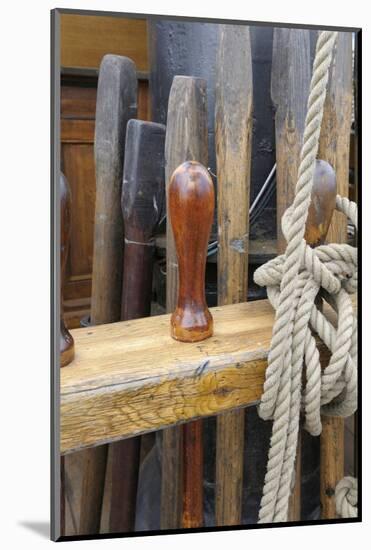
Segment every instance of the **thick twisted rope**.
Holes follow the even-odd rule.
[[[307,245],[304,236],[311,194],[330,63],[337,36],[336,32],[325,31],[320,33],[318,38],[311,82],[300,163],[294,201],[282,219],[282,227],[287,243],[285,254],[274,259],[257,270],[254,277],[256,283],[267,287],[268,297],[276,311],[263,395],[259,409],[260,416],[265,419],[273,419],[273,428],[259,516],[259,523],[286,521],[293,477],[301,407],[305,413],[305,428],[315,436],[321,432],[321,414],[348,416],[357,408],[356,335],[356,323],[349,294],[357,289],[357,251],[349,245],[329,244],[312,249]],[[320,288],[324,289],[323,296],[338,315],[337,327],[333,326],[314,303]],[[316,343],[312,330],[317,333],[332,353],[327,368],[322,372]],[[337,196],[336,208],[348,216],[353,223],[357,225],[357,206],[347,199]],[[354,502],[354,488],[347,492],[342,486],[337,493],[343,502],[348,494]],[[304,364],[306,369],[306,385],[302,392],[302,372]],[[342,513],[348,509],[345,504],[338,506]]]

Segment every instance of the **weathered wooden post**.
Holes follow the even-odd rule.
[[[215,116],[215,123],[218,193],[217,197],[219,242],[218,263],[218,301],[220,305],[245,301],[247,297],[248,275],[249,209],[252,115],[252,75],[250,37],[249,28],[244,26],[222,25],[220,29],[220,40],[217,61]],[[241,522],[244,432],[244,410],[239,410],[220,415],[217,420],[216,463],[216,525],[235,525]]]
[[[121,209],[121,193],[126,127],[128,120],[136,117],[137,89],[137,82],[135,65],[129,58],[113,55],[105,55],[101,63],[98,84],[96,112],[95,145],[96,179],[96,199],[94,245],[92,284],[91,321],[93,325],[108,323],[120,320],[123,254],[123,225]],[[82,490],[79,534],[99,533],[107,456],[107,445],[85,451],[85,463]]]
[[[71,235],[71,192],[68,182],[63,173],[60,173],[60,197],[61,219],[61,278],[60,301],[60,366],[63,367],[68,365],[74,358],[74,341],[65,324],[63,312],[63,286],[65,281],[67,260],[68,255],[69,243]]]
[[[292,204],[294,196],[300,159],[311,74],[310,59],[310,32],[306,30],[285,28],[274,28],[272,64],[271,90],[272,100],[275,107],[276,159],[277,169],[276,173],[277,219],[277,244],[278,254],[283,253],[286,247],[286,242],[282,232],[281,219],[286,209]],[[301,448],[302,441],[299,435],[296,463],[295,487],[290,499],[289,510],[289,520],[298,521],[301,515]]]
[[[130,120],[127,126],[121,205],[124,224],[125,241],[124,248],[124,265],[121,310],[121,321],[150,316],[151,307],[153,260],[155,248],[154,233],[158,223],[165,195],[164,160],[165,125],[135,120]],[[135,437],[112,444],[111,498],[109,520],[110,532],[127,532],[135,529],[135,513],[140,453],[140,437]]]
[[[208,153],[207,148],[207,127],[206,84],[204,80],[190,77],[176,76],[172,85],[169,100],[165,146],[165,175],[167,195],[167,204],[169,208],[169,189],[170,179],[175,169],[185,161],[196,160],[207,166]],[[178,528],[182,522],[183,488],[183,430],[194,430],[193,448],[188,447],[187,456],[190,466],[200,459],[191,460],[193,451],[198,455],[201,451],[201,435],[200,425],[196,422],[180,428],[176,427],[163,430],[162,477],[161,504],[161,528]],[[178,266],[173,233],[171,224],[167,223],[167,256],[166,261],[167,283],[167,296],[166,303],[168,312],[173,312],[177,304],[178,280]],[[202,485],[199,489],[202,495]]]
[[[331,164],[336,173],[337,193],[343,196],[348,196],[349,190],[349,157],[352,104],[352,32],[339,32],[335,52],[330,70],[329,79],[322,124],[318,156]],[[321,496],[322,518],[331,519],[336,517],[334,494],[336,484],[344,475],[344,419],[335,417],[322,417],[321,452]],[[340,213],[335,212],[328,234],[328,242],[346,242],[347,234],[347,220]]]
[[[65,324],[63,313],[63,285],[65,281],[68,252],[71,233],[71,191],[67,180],[61,171],[60,178],[60,199],[61,221],[61,244],[60,248],[61,256],[60,260],[61,270],[60,285],[61,283],[60,296],[60,368],[65,367],[70,364],[74,357],[74,341]],[[65,464],[64,457],[60,457],[60,481],[61,485],[60,498],[60,513],[61,535],[65,535],[66,526],[65,477]]]
[[[95,227],[92,284],[91,323],[95,325],[118,321],[120,317],[122,282],[123,234],[123,224],[121,208],[121,192],[125,145],[126,127],[129,119],[137,117],[137,82],[135,65],[129,58],[113,55],[105,55],[100,66],[97,96],[95,137],[96,185]]]

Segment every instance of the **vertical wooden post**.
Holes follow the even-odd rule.
[[[295,482],[294,487],[290,496],[289,502],[288,513],[288,522],[300,521],[301,517],[301,463],[302,455],[301,436],[300,425],[299,427],[297,446],[297,451],[295,465]]]
[[[337,192],[344,196],[348,196],[349,171],[349,157],[352,99],[352,32],[339,32],[335,53],[330,71],[318,156],[332,165],[336,174]],[[344,475],[344,420],[336,417],[322,417],[321,452],[321,495],[322,519],[331,519],[336,517],[335,505],[333,496],[336,484]],[[332,242],[346,242],[347,228],[346,218],[336,211],[329,229],[327,241]]]
[[[329,162],[336,172],[337,192],[344,197],[349,195],[349,157],[352,108],[352,32],[339,32],[335,52],[330,70],[320,138],[318,157]],[[347,236],[347,220],[341,213],[335,212],[329,231],[327,241],[332,242],[346,242]]]
[[[336,518],[336,511],[334,495],[337,482],[344,477],[344,419],[335,417],[326,417],[322,416],[322,432],[320,438],[320,489],[321,515],[322,519],[332,519]]]
[[[60,261],[61,269],[60,310],[60,368],[67,366],[74,359],[74,342],[72,337],[65,325],[63,313],[63,287],[65,280],[66,267],[68,254],[69,244],[71,233],[71,192],[68,182],[63,173],[60,173],[60,198],[61,220],[61,242],[60,253],[61,257]],[[66,481],[65,468],[65,459],[63,455],[60,458],[60,515],[61,535],[66,535],[66,496],[65,485]]]
[[[106,55],[102,60],[99,72],[96,111],[95,144],[96,178],[96,199],[94,245],[92,284],[91,321],[93,325],[114,322],[120,320],[123,254],[123,226],[121,208],[121,193],[126,127],[128,120],[136,117],[137,87],[136,69],[133,62],[124,56]],[[85,465],[82,486],[81,508],[79,534],[92,534],[99,533],[108,447],[104,445],[84,451]]]
[[[113,55],[105,55],[100,66],[97,95],[95,139],[96,187],[95,225],[92,283],[91,320],[93,325],[114,322],[120,319],[123,255],[123,224],[121,208],[121,192],[125,145],[126,126],[129,119],[136,117],[137,107],[137,82],[135,65],[129,58]]]
[[[279,254],[284,252],[286,244],[281,227],[281,219],[287,207],[291,205],[294,197],[301,152],[311,74],[310,59],[310,33],[306,30],[283,28],[274,28],[272,64],[271,91],[272,99],[275,109],[276,158],[277,168],[276,173],[277,213],[277,246]],[[288,516],[290,521],[299,521],[301,516],[301,437],[299,437],[296,464],[295,486],[290,499]]]
[[[219,241],[218,264],[218,303],[221,305],[240,302],[247,300],[248,274],[249,211],[252,118],[252,66],[249,28],[244,26],[222,25],[220,29],[217,63],[215,115],[216,149],[218,188],[218,221]],[[216,525],[235,525],[241,523],[244,432],[244,409],[217,416],[216,464]]]
[[[208,151],[207,144],[207,126],[206,83],[203,79],[181,76],[176,76],[173,81],[169,98],[165,147],[165,173],[167,202],[170,179],[174,171],[179,165],[188,160],[196,160],[207,166]],[[175,427],[163,430],[162,477],[161,502],[161,528],[166,529],[179,528],[182,522],[183,458],[183,428]],[[167,282],[167,296],[166,303],[168,312],[172,312],[176,307],[178,284],[178,266],[174,239],[171,224],[167,222],[167,258],[166,262]],[[200,448],[200,426],[195,425],[194,441],[197,439],[196,449]],[[187,428],[192,431],[192,424]]]
[[[153,261],[155,249],[154,232],[158,224],[165,191],[164,176],[164,153],[165,125],[135,120],[130,120],[127,126],[124,169],[121,201],[125,235],[123,284],[122,288],[121,321],[149,316],[151,311],[152,279]],[[135,527],[135,515],[140,453],[140,437],[134,437],[112,444],[111,497],[109,520],[109,532],[124,532],[133,531]]]
[[[300,153],[302,144],[311,74],[310,61],[310,31],[285,28],[275,28],[273,41],[271,89],[272,100],[276,110],[275,115],[276,154],[277,226],[278,254],[283,253],[286,247],[286,243],[281,228],[281,219],[285,211],[292,203],[294,196],[300,159]]]

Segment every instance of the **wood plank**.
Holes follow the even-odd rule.
[[[271,90],[272,100],[275,107],[276,160],[277,166],[276,176],[277,202],[277,229],[278,253],[283,253],[286,247],[286,243],[281,228],[281,218],[287,208],[293,202],[300,159],[307,105],[311,74],[310,59],[310,34],[308,30],[284,28],[274,28],[272,64]]]
[[[188,160],[196,160],[207,165],[208,149],[207,142],[206,83],[203,79],[175,75],[169,97],[165,146],[165,174],[167,202],[168,204],[168,191],[171,177],[174,171],[179,165]],[[172,428],[163,432],[162,475],[161,510],[161,528],[179,528],[181,523],[183,492],[183,452],[182,429]],[[172,312],[176,306],[178,290],[178,264],[172,228],[169,222],[167,226],[166,279],[166,306],[168,312]]]
[[[63,452],[157,429],[196,417],[212,414],[258,399],[262,385],[266,358],[269,347],[273,317],[272,309],[267,301],[262,301],[215,308],[211,309],[215,325],[214,337],[199,343],[187,344],[176,341],[170,337],[170,315],[155,317],[71,330],[75,343],[76,355],[71,367],[61,371],[61,447]]]
[[[88,119],[66,119],[62,118],[61,121],[61,142],[68,144],[93,144],[94,142],[95,121]]]
[[[215,111],[215,126],[218,186],[218,232],[219,240],[218,263],[218,303],[221,305],[245,301],[247,296],[248,274],[249,213],[252,123],[252,67],[249,27],[223,25],[220,29],[217,65]],[[236,525],[241,522],[244,432],[244,410],[239,410],[217,418],[216,465],[216,525]]]
[[[61,452],[66,453],[77,449],[157,430],[168,426],[254,403],[259,400],[261,394],[274,317],[274,312],[267,300],[210,308],[214,321],[214,336],[200,343],[184,343],[176,341],[170,337],[170,314],[92,327],[70,330],[75,342],[75,358],[69,367],[61,370]]]
[[[147,40],[147,24],[146,19],[136,19],[120,17],[72,14],[61,14],[61,65],[67,67],[79,67],[98,68],[104,55],[108,53],[128,56],[134,61],[140,71],[148,71]]]

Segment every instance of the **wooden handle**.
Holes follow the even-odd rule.
[[[164,161],[165,126],[160,124],[132,119],[128,122],[127,129],[123,181],[121,202],[125,237],[123,279],[121,310],[121,320],[126,320],[143,317],[150,315],[152,283],[153,260],[155,248],[154,232],[160,220],[160,216],[165,198]]]
[[[336,200],[337,190],[335,173],[332,167],[328,162],[321,160],[317,160],[314,175],[310,206],[308,212],[308,216],[306,226],[305,238],[308,244],[314,247],[324,243],[327,235],[336,205]]]
[[[60,181],[60,191],[61,197],[60,201],[61,207],[61,283],[60,306],[60,366],[63,367],[68,365],[74,359],[74,342],[72,337],[65,325],[63,315],[63,301],[62,290],[65,278],[66,267],[71,229],[71,195],[69,186],[67,180],[61,172]]]
[[[169,191],[169,203],[170,215],[179,265],[179,284],[177,306],[171,318],[171,334],[173,338],[185,342],[194,342],[203,340],[211,336],[213,332],[213,320],[206,303],[205,294],[205,275],[207,248],[213,218],[214,206],[214,188],[207,169],[197,162],[193,161],[187,161],[178,167],[174,172],[171,179]]]

